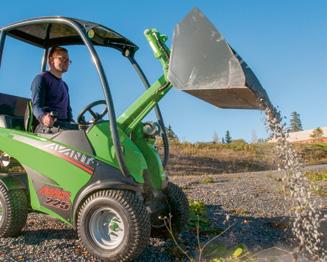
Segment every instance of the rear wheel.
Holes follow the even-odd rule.
[[[28,211],[28,201],[27,196],[25,191],[21,189],[17,189],[8,191],[4,186],[4,185],[0,183],[0,237],[13,237],[19,235],[22,229],[26,223]]]
[[[126,261],[131,260],[139,255],[144,249],[148,243],[150,235],[150,230],[151,226],[149,216],[141,200],[132,191],[116,190],[103,190],[95,193],[88,197],[82,205],[79,211],[77,221],[77,231],[84,247],[89,250],[92,254],[101,259],[108,261]]]
[[[189,204],[186,195],[180,187],[173,183],[169,182],[166,192],[169,207],[171,216],[171,222],[173,233],[176,234],[180,233],[187,226],[189,214]],[[170,235],[164,223],[160,226],[153,226],[152,229],[151,236],[157,237],[161,236],[166,237]]]
[[[181,188],[175,184],[173,183],[169,183],[168,186],[168,197],[171,210],[172,218],[172,223],[173,229],[177,232],[175,233],[180,233],[187,226],[189,215],[189,203],[187,198],[185,194]]]

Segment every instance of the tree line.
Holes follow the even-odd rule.
[[[293,111],[290,116],[290,121],[288,131],[290,132],[294,132],[303,131],[302,123],[299,112]],[[221,140],[216,131],[213,134],[212,139],[212,143],[230,144],[233,141],[231,133],[229,130],[227,130]],[[171,127],[171,125],[169,125],[167,129],[166,127],[166,132],[167,134],[169,139],[179,140],[178,137]],[[313,132],[311,136],[313,138],[319,138],[323,136],[323,132],[321,128],[317,127]],[[252,132],[252,143],[265,142],[266,140],[267,139],[258,138],[254,130]]]

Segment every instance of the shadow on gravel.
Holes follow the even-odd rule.
[[[208,254],[215,253],[215,249],[219,250],[223,246],[229,249],[234,249],[237,245],[241,244],[245,245],[250,252],[259,258],[267,259],[273,257],[273,260],[259,260],[262,261],[294,261],[292,260],[277,260],[288,254],[289,247],[289,233],[287,229],[288,218],[284,217],[268,218],[256,218],[249,216],[242,216],[232,215],[226,224],[222,224],[225,216],[219,216],[209,217],[217,228],[225,229],[230,225],[236,223],[231,228],[216,239],[207,247],[203,254],[207,262],[216,257],[212,257]],[[157,239],[152,239],[152,243],[148,246],[140,257],[136,260],[137,262],[150,261],[189,261],[178,250],[172,240],[160,241]],[[186,251],[189,256],[197,261],[199,250],[197,236],[195,231],[188,231],[181,234],[178,243]],[[200,232],[200,241],[202,246],[217,235]],[[213,205],[207,207],[211,209],[217,209],[223,211],[220,206]],[[275,247],[279,253],[274,251]]]
[[[231,225],[233,225],[229,230],[223,233],[209,245],[204,253],[207,260],[214,259],[207,252],[212,253],[215,249],[223,246],[231,250],[240,244],[245,245],[252,255],[254,254],[261,258],[275,257],[271,261],[290,261],[288,260],[277,260],[286,254],[290,247],[290,233],[289,229],[290,221],[288,217],[279,217],[267,218],[236,214],[231,214],[228,221],[224,222],[226,215],[226,211],[219,205],[207,205],[209,220],[213,223],[213,228],[225,230]],[[136,260],[137,262],[150,261],[188,261],[185,256],[181,255],[173,241],[169,239],[165,241],[156,239],[152,239],[151,244],[147,247],[142,255]],[[196,260],[198,255],[199,249],[196,230],[183,232],[180,236],[179,241],[180,246],[188,253],[188,255]],[[218,235],[219,233],[214,234],[200,231],[200,241],[202,246],[208,241]],[[278,253],[274,248],[277,248]]]
[[[41,230],[24,231],[22,235],[24,243],[30,245],[38,245],[45,241],[52,240],[61,240],[65,241],[70,240],[77,240],[77,235],[75,231],[71,229],[48,229],[44,230],[40,229]]]
[[[224,229],[231,225],[234,225],[232,227],[218,238],[216,242],[224,245],[228,247],[232,247],[241,244],[246,245],[249,250],[254,251],[279,246],[285,246],[289,245],[291,236],[290,225],[291,227],[291,222],[290,218],[285,216],[279,217],[255,217],[245,214],[234,213],[229,215],[228,221],[225,221],[227,213],[218,205],[207,205],[210,219],[215,226]]]

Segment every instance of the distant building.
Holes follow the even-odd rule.
[[[322,131],[321,137],[317,139],[318,138],[313,138],[312,135],[313,134],[315,129],[305,130],[304,131],[292,132],[289,133],[289,137],[286,139],[290,142],[307,143],[311,143],[319,141],[322,142],[327,142],[327,127],[320,127],[320,128]],[[275,142],[275,139],[273,139],[268,142]]]

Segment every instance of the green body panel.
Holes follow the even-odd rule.
[[[14,136],[25,138],[39,142],[52,142],[51,140],[21,131],[10,129],[0,128],[0,150],[5,152],[19,161],[23,165],[30,168],[38,173],[55,181],[63,190],[71,193],[71,201],[72,203],[80,189],[88,182],[91,177],[88,173],[79,168],[62,158],[26,143],[14,139]],[[35,190],[30,177],[28,177],[31,200],[31,207],[35,210],[44,212],[52,215],[66,222],[63,218],[57,215],[50,210],[40,206]]]
[[[119,169],[119,166],[117,161],[115,152],[114,147],[111,136],[108,136],[109,131],[108,130],[108,121],[104,121],[97,124],[87,133],[88,138],[94,149],[97,158]],[[126,163],[130,173],[136,182],[140,183],[144,183],[143,173],[147,168],[147,164],[142,153],[136,145],[132,141],[122,130],[118,128],[119,136],[120,141],[123,148],[123,152]]]
[[[147,162],[148,168],[147,173],[148,171],[149,177],[148,177],[151,187],[160,190],[161,188],[162,182],[167,179],[166,178],[160,157],[157,150],[156,149],[154,143],[154,139],[145,139],[144,137],[143,130],[143,126],[142,124],[138,126],[138,127],[133,134],[132,138],[135,143],[141,151],[143,154]]]
[[[152,140],[144,138],[143,129],[143,124],[139,124],[133,133],[131,139],[119,129],[120,140],[123,148],[124,157],[130,173],[137,183],[144,183],[144,179],[143,175],[145,170],[150,175],[149,180],[153,188],[157,189],[161,188],[162,181],[166,179],[159,154],[155,148]],[[114,148],[111,137],[107,135],[108,133],[108,121],[103,121],[93,127],[87,134],[89,140],[93,146],[97,158],[117,168],[119,168],[117,160],[116,160]]]

